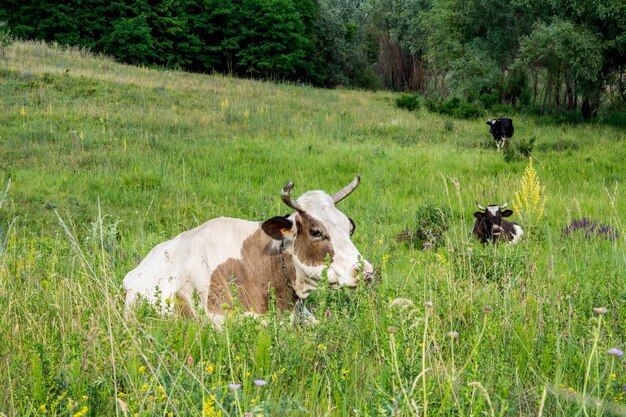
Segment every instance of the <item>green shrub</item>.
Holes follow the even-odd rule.
[[[445,101],[438,99],[429,98],[424,102],[429,111],[462,119],[472,119],[480,117],[484,115],[484,109],[480,103],[476,102],[471,103],[464,99],[457,97],[452,97]]]
[[[505,142],[505,145],[503,151],[503,155],[504,161],[508,163],[518,161],[524,160],[531,156],[533,150],[536,137],[532,136],[529,140],[519,139],[514,139],[512,144],[510,140]]]
[[[608,114],[601,117],[600,121],[605,124],[617,127],[626,128],[626,112],[614,111]]]
[[[490,109],[496,105],[500,103],[500,97],[498,93],[496,92],[491,92],[493,93],[482,94],[478,96],[478,101],[482,104],[485,109]]]
[[[404,241],[417,248],[422,249],[430,249],[436,247],[440,244],[442,235],[449,228],[448,221],[451,215],[449,208],[445,207],[438,207],[432,204],[419,207],[415,215],[415,227],[411,229],[407,227],[397,235],[397,241]]]
[[[420,102],[419,95],[415,94],[403,94],[396,99],[396,105],[397,107],[405,109],[409,111],[414,111],[420,109]]]
[[[4,29],[0,29],[0,58],[3,59],[5,58],[6,50],[9,47],[15,42],[15,38],[11,32],[8,28]]]
[[[467,103],[462,103],[454,113],[454,117],[465,119],[474,119],[480,117],[484,115],[484,111],[482,107],[478,104],[469,103],[465,102]]]

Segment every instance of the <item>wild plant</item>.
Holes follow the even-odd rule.
[[[619,235],[618,230],[609,225],[600,223],[597,221],[586,217],[571,221],[568,225],[561,230],[561,233],[564,238],[569,238],[578,235],[584,236],[585,240],[589,240],[593,238],[598,238],[611,241],[618,239]]]
[[[529,162],[520,181],[520,190],[515,192],[515,197],[513,201],[512,207],[517,214],[521,219],[522,227],[531,230],[543,216],[547,199],[545,196],[545,186],[541,186],[538,176],[533,166],[532,158],[529,158]]]
[[[428,204],[418,208],[415,214],[416,227],[412,228],[407,227],[395,237],[397,241],[405,241],[416,248],[424,250],[435,248],[440,245],[443,234],[447,231],[449,227],[448,220],[451,215],[451,211],[445,207],[438,207],[432,204]]]

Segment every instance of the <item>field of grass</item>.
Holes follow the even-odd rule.
[[[518,212],[511,218],[527,230],[519,245],[482,246],[470,236],[476,199],[482,204],[513,202],[529,160],[519,155],[508,163],[496,149],[484,120],[453,120],[423,111],[409,112],[395,108],[395,93],[319,89],[124,66],[99,56],[43,44],[17,42],[0,61],[0,338],[0,415],[13,416],[533,416],[626,416],[626,362],[614,349],[626,350],[626,262],[625,233],[626,131],[600,125],[550,125],[522,115],[515,116],[514,144],[535,138],[532,161],[547,200],[543,217],[524,223]],[[358,224],[353,242],[379,272],[376,284],[352,290],[320,289],[306,301],[320,324],[294,327],[285,313],[271,312],[262,323],[232,310],[223,330],[216,330],[203,318],[164,317],[146,308],[125,320],[121,280],[154,245],[220,215],[258,220],[288,213],[278,194],[287,180],[295,181],[294,196],[312,188],[334,192],[360,173],[362,185],[339,207]],[[396,238],[400,232],[417,228],[425,206],[450,212],[439,247],[426,251]],[[563,234],[565,226],[583,217],[611,227],[617,238],[582,227]]]

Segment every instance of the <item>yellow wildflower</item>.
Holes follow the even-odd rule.
[[[89,409],[85,406],[83,406],[79,411],[74,414],[73,413],[73,417],[81,417],[85,416],[88,410]]]
[[[219,417],[223,416],[221,410],[216,410],[215,405],[215,396],[213,395],[209,395],[203,403],[202,413],[202,417]]]
[[[41,411],[45,413],[47,412],[47,408],[45,404],[42,404],[40,407],[40,411]]]
[[[545,206],[547,200],[545,196],[542,196],[546,188],[541,186],[537,174],[532,165],[532,158],[530,158],[529,163],[520,182],[520,190],[516,192],[512,207],[529,226],[534,222],[542,218]]]
[[[213,374],[214,370],[214,366],[213,365],[209,363],[206,367],[205,370],[209,375]]]
[[[146,367],[142,365],[142,367],[141,365],[138,369],[138,372],[141,374],[145,373],[146,368],[144,368]]]

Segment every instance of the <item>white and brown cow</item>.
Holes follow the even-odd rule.
[[[294,182],[289,182],[282,188],[281,197],[286,205],[296,211],[291,215],[274,217],[262,222],[222,217],[211,220],[154,247],[137,267],[126,275],[123,281],[127,307],[132,305],[140,295],[150,302],[159,302],[163,305],[176,301],[186,314],[194,314],[193,304],[201,305],[213,321],[220,324],[223,304],[233,305],[232,288],[236,289],[238,300],[247,312],[266,313],[270,302],[270,291],[273,290],[278,308],[283,309],[291,308],[300,299],[304,299],[316,288],[324,273],[331,287],[355,287],[360,279],[370,282],[373,278],[373,269],[370,263],[363,259],[351,240],[355,226],[353,221],[334,206],[349,195],[359,184],[360,177],[356,176],[354,180],[340,191],[331,195],[319,190],[306,192],[295,201],[290,198]]]
[[[503,217],[508,217],[513,214],[513,210],[502,210],[509,204],[497,205],[491,205],[484,207],[477,202],[477,206],[481,211],[474,212],[474,217],[476,218],[472,232],[483,244],[489,242],[496,243],[500,241],[506,241],[512,244],[516,244],[524,233],[521,227],[516,223],[505,220]]]

